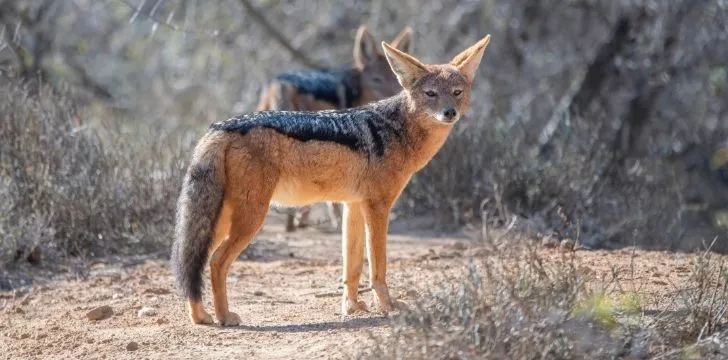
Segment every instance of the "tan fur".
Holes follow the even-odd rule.
[[[376,42],[366,26],[362,25],[357,31],[353,54],[356,70],[362,75],[362,87],[360,97],[352,103],[354,108],[395,94],[401,90],[393,81],[385,81],[381,83],[374,83],[375,78],[384,79],[392,78],[392,74],[385,57],[376,47]],[[296,88],[290,84],[274,81],[262,92],[260,100],[256,110],[293,110],[312,111],[329,110],[345,108],[343,103],[335,104],[321,100],[317,100],[310,94],[299,94]],[[406,27],[392,40],[392,46],[405,51],[410,48],[412,31],[411,27]],[[341,222],[342,212],[340,204],[327,202],[328,216],[336,229]],[[306,226],[310,215],[310,206],[301,208],[299,226]],[[288,212],[286,223],[286,231],[295,231],[296,225],[294,220],[295,212]],[[367,51],[370,55],[364,55]]]
[[[358,286],[363,264],[364,240],[368,245],[370,279],[380,310],[386,313],[401,305],[390,297],[386,281],[387,262],[386,247],[390,209],[413,174],[424,167],[443,145],[454,124],[467,109],[472,80],[490,36],[482,40],[456,57],[450,65],[424,65],[416,59],[382,43],[389,62],[403,85],[406,109],[404,114],[405,138],[389,144],[385,155],[380,158],[369,158],[336,143],[324,141],[299,141],[270,129],[256,128],[243,135],[232,132],[209,132],[199,143],[196,151],[203,153],[217,153],[224,157],[224,200],[215,226],[213,243],[210,247],[210,265],[216,318],[224,325],[237,325],[241,318],[228,309],[226,279],[230,265],[247,246],[260,227],[271,203],[299,206],[325,201],[345,202],[342,255],[345,287],[342,309],[344,315],[367,309],[358,298]],[[200,323],[210,319],[199,302],[190,298],[189,307],[193,322]],[[454,118],[442,118],[442,107],[455,106],[458,115]],[[433,88],[441,94],[437,99],[425,94]],[[462,94],[454,95],[454,90],[461,90]]]

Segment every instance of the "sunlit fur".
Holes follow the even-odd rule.
[[[213,124],[196,146],[182,188],[177,211],[177,221],[171,264],[179,287],[187,298],[191,320],[195,323],[209,323],[214,320],[202,307],[202,271],[208,256],[216,318],[222,325],[237,325],[242,319],[228,308],[226,279],[230,265],[248,245],[261,226],[272,202],[297,206],[326,201],[345,202],[342,255],[345,287],[342,309],[344,315],[367,309],[358,298],[358,286],[363,266],[364,240],[368,250],[370,281],[381,312],[386,313],[401,305],[390,297],[386,280],[387,261],[386,242],[391,207],[413,174],[424,167],[443,145],[455,121],[442,121],[438,114],[444,107],[453,106],[458,115],[467,111],[472,81],[490,37],[488,36],[443,65],[424,65],[418,60],[388,45],[383,44],[388,61],[404,89],[399,95],[354,109],[318,112],[285,112],[267,111],[244,115]],[[433,88],[443,93],[435,100],[425,93]],[[463,90],[459,96],[443,95],[455,88]]]

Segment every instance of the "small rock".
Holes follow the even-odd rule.
[[[546,248],[556,248],[559,244],[559,243],[554,237],[550,236],[546,236],[541,239],[541,245]]]
[[[35,336],[36,341],[37,340],[39,340],[47,337],[47,334],[41,333],[40,333]]]
[[[156,316],[158,314],[157,313],[156,309],[148,307],[143,307],[137,312],[138,317],[152,316]]]
[[[123,298],[125,296],[121,293],[115,293],[112,295],[112,299],[115,300]]]
[[[160,325],[165,324],[166,324],[170,321],[169,320],[163,317],[161,317],[156,320],[156,323]]]
[[[131,341],[126,346],[126,350],[129,351],[134,351],[138,349],[139,348],[139,344],[137,342]]]
[[[26,339],[31,337],[31,334],[29,333],[24,333],[20,335],[20,339]]]
[[[113,310],[109,305],[105,305],[93,309],[86,313],[86,317],[90,320],[97,321],[105,319],[113,315]]]
[[[457,242],[455,242],[452,246],[454,250],[464,251],[467,250],[467,246],[468,247],[466,243],[459,241]]]
[[[14,310],[15,313],[20,314],[25,314],[25,312],[22,308],[18,307],[17,306]]]
[[[263,291],[257,290],[255,291],[254,291],[253,295],[256,296],[263,296],[266,294]]]
[[[567,239],[563,239],[560,244],[560,247],[562,251],[573,251],[575,248],[575,243],[573,240],[566,238]]]

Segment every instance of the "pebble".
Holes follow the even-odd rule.
[[[113,310],[109,305],[104,305],[93,309],[86,313],[86,316],[89,320],[96,321],[105,319],[113,315]]]
[[[143,317],[147,316],[147,317],[151,316],[155,316],[158,314],[157,313],[156,309],[148,307],[143,307],[137,312],[138,317]]]

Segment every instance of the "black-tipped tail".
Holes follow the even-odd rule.
[[[188,299],[200,301],[202,294],[202,273],[205,266],[215,227],[222,206],[224,186],[224,150],[213,142],[208,142],[203,139],[196,150],[184,180],[177,207],[176,226],[171,258],[171,265],[178,287]]]

